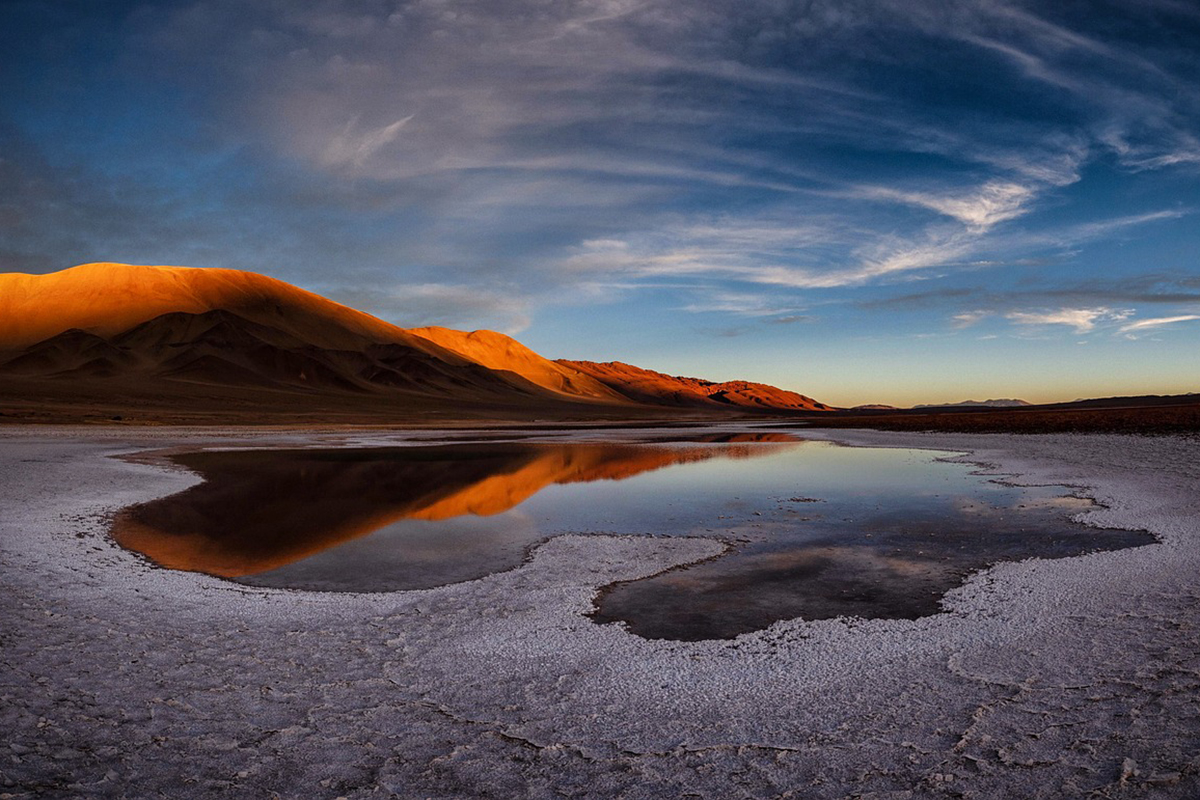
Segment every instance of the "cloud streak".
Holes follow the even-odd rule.
[[[1129,335],[1129,338],[1136,338],[1135,334],[1155,330],[1168,325],[1175,325],[1179,323],[1200,320],[1200,315],[1191,314],[1168,317],[1154,318],[1141,320],[1121,326],[1119,332]]]
[[[1007,319],[1019,325],[1038,326],[1055,326],[1060,325],[1069,327],[1079,334],[1091,332],[1101,322],[1119,321],[1127,318],[1131,312],[1127,311],[1117,311],[1107,308],[1093,308],[1089,309],[1064,309],[1040,312],[1011,312],[1005,315]]]
[[[321,160],[324,165],[335,167],[349,167],[360,172],[375,154],[392,142],[399,136],[401,129],[416,115],[408,115],[389,124],[365,131],[358,130],[359,117],[352,117],[342,129],[334,135],[322,153]]]
[[[898,202],[929,209],[957,220],[974,232],[982,233],[1002,222],[1018,217],[1027,212],[1026,206],[1035,196],[1035,190],[1029,186],[1002,180],[992,180],[975,190],[965,194],[951,195],[906,191],[888,187],[868,187],[861,190],[860,196],[869,199]]]

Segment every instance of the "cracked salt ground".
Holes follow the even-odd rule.
[[[12,796],[186,796],[385,797],[542,796],[1049,797],[1193,797],[1200,794],[1198,601],[1198,472],[1194,440],[1087,436],[991,437],[838,433],[847,443],[964,450],[1022,483],[1078,485],[1108,507],[1084,515],[1095,524],[1149,529],[1163,544],[1076,558],[1001,564],[949,594],[946,613],[918,620],[784,622],[728,642],[653,642],[584,619],[598,586],[713,555],[721,545],[710,540],[627,537],[560,537],[537,549],[530,563],[512,572],[437,589],[371,596],[302,594],[234,587],[213,579],[152,568],[104,540],[101,512],[181,489],[191,476],[106,458],[110,454],[167,445],[235,441],[188,431],[111,432],[14,429],[0,433],[0,660],[0,792]],[[322,436],[272,434],[272,443],[318,441]]]

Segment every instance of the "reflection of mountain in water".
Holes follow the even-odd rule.
[[[796,443],[789,435],[764,433],[720,437],[719,443],[681,445],[504,443],[395,448],[198,452],[171,457],[203,477],[204,482],[181,493],[124,510],[115,521],[113,535],[117,542],[166,567],[234,578],[280,568],[403,520],[443,521],[466,515],[491,516],[510,510],[552,484],[624,479],[671,465],[717,458],[751,458]]]
[[[115,540],[166,567],[207,573],[255,586],[327,591],[391,591],[429,588],[475,579],[519,566],[535,544],[562,531],[719,536],[737,546],[723,557],[604,587],[596,601],[593,621],[624,623],[630,632],[648,638],[695,640],[726,638],[767,627],[779,619],[850,617],[914,619],[939,612],[944,594],[971,573],[999,562],[1031,558],[1058,558],[1152,543],[1149,534],[1088,527],[1070,522],[1070,515],[1093,507],[1089,500],[1061,496],[1062,487],[1015,487],[989,482],[961,465],[935,461],[930,453],[801,443],[787,434],[749,434],[679,442],[546,444],[526,441],[377,448],[264,450],[189,453],[172,457],[205,480],[176,495],[125,509],[113,527]],[[769,456],[753,463],[703,466],[697,462]],[[662,468],[689,463],[695,466],[677,471]]]

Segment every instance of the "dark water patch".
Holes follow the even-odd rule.
[[[987,503],[935,496],[906,509],[875,508],[861,513],[840,509],[804,520],[802,537],[790,529],[743,546],[727,557],[670,571],[645,579],[614,584],[602,590],[592,617],[597,623],[624,622],[630,631],[644,638],[682,640],[726,639],[765,628],[778,620],[800,618],[811,620],[845,617],[912,619],[939,613],[941,598],[968,575],[996,563],[1031,558],[1060,558],[1154,543],[1154,537],[1144,532],[1093,528],[1069,521],[1071,515],[1095,507],[1091,501],[1057,494],[1048,488],[1023,489],[992,493]]]
[[[373,448],[206,451],[171,456],[205,480],[184,492],[122,511],[112,530],[117,541],[166,567],[203,572],[251,585],[327,591],[382,591],[428,588],[485,576],[518,566],[536,543],[562,533],[645,534],[719,537],[736,545],[727,556],[636,581],[614,584],[600,593],[593,618],[598,622],[621,622],[643,637],[690,640],[728,638],[790,618],[820,619],[838,616],[912,618],[937,613],[942,596],[971,572],[1005,560],[1063,557],[1152,543],[1149,534],[1090,528],[1070,521],[1071,516],[1094,506],[1063,487],[1022,488],[989,481],[964,465],[939,461],[930,451],[840,447],[769,432],[674,437],[690,441],[540,443],[525,441]]]

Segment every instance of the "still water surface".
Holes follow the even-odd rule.
[[[518,566],[536,543],[561,533],[639,534],[718,537],[730,543],[731,552],[720,558],[603,590],[593,618],[599,622],[623,621],[641,637],[691,640],[732,637],[789,618],[819,619],[840,616],[911,618],[937,613],[940,598],[971,572],[1004,560],[1063,557],[1152,543],[1146,533],[1088,528],[1069,519],[1092,504],[1061,487],[1018,488],[991,481],[933,451],[845,447],[759,432],[684,442],[572,443],[503,442],[374,448],[195,452],[172,457],[206,480],[182,493],[124,510],[113,528],[117,541],[166,567],[204,572],[251,585],[327,591],[384,591],[427,588],[476,578]]]

